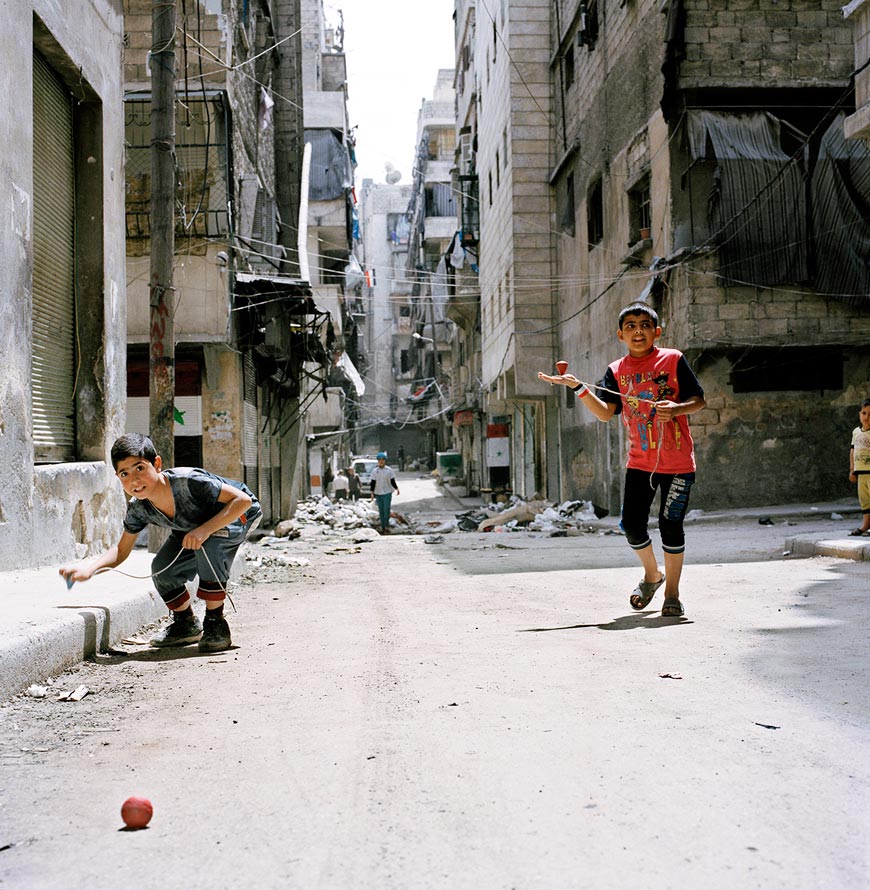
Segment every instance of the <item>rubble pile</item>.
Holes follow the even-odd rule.
[[[429,533],[442,534],[457,531],[500,532],[530,531],[547,533],[552,536],[562,536],[582,530],[589,531],[588,524],[597,521],[598,517],[590,501],[567,501],[557,504],[541,500],[525,501],[513,495],[507,506],[488,506],[484,509],[470,510],[456,514],[456,519],[429,527]]]
[[[374,505],[369,502],[333,501],[325,497],[307,499],[299,503],[293,520],[297,525],[312,524],[323,525],[338,531],[372,527],[378,524],[378,513]]]

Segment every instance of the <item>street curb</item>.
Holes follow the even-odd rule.
[[[792,555],[805,556],[826,556],[859,561],[870,561],[870,544],[863,543],[859,540],[855,541],[836,539],[819,541],[812,538],[804,538],[794,537],[785,539],[785,547]]]
[[[45,614],[44,620],[30,620],[27,627],[20,627],[17,635],[3,639],[0,645],[0,700],[5,700],[25,690],[33,683],[41,683],[99,652],[104,652],[165,615],[167,610],[155,590],[125,596],[107,605],[58,605]]]

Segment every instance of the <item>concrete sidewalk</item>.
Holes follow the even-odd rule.
[[[131,578],[112,570],[68,590],[56,566],[0,573],[0,702],[26,689],[33,683],[40,683],[100,651],[104,651],[168,614],[149,578],[151,554],[137,548],[120,569],[139,578]],[[870,537],[849,537],[849,531],[860,523],[860,510],[853,499],[823,503],[783,505],[710,512],[696,511],[689,523],[756,523],[766,518],[777,524],[790,518],[828,517],[836,513],[848,520],[833,528],[831,535],[793,533],[785,539],[785,549],[795,555],[808,556],[816,555],[870,561]],[[482,506],[483,500],[444,488],[458,506],[456,512]],[[616,527],[619,517],[611,516],[590,524],[603,528]]]
[[[153,587],[150,576],[151,554],[137,548],[120,568],[131,575],[145,576],[144,580],[130,578],[115,571],[105,572],[84,583],[77,583],[69,591],[55,566],[0,573],[0,699],[4,700],[36,683],[40,683],[100,651],[105,650],[167,614],[166,609]]]

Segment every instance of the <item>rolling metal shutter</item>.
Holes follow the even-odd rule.
[[[259,496],[258,463],[258,422],[256,373],[253,358],[250,352],[245,352],[243,359],[243,424],[242,457],[244,477],[243,481]]]
[[[36,464],[75,460],[75,285],[74,234],[75,210],[72,108],[70,94],[41,56],[33,54],[33,228],[32,329],[32,422]]]

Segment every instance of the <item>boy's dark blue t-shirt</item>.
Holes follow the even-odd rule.
[[[149,524],[184,532],[190,531],[204,524],[223,508],[218,499],[222,486],[227,484],[239,489],[250,496],[254,502],[245,514],[247,522],[242,524],[238,518],[227,526],[231,531],[240,531],[262,514],[256,495],[244,483],[227,479],[199,468],[180,467],[162,471],[170,484],[175,506],[175,516],[171,520],[148,500],[130,499],[124,523],[124,530],[132,534],[138,534]]]

